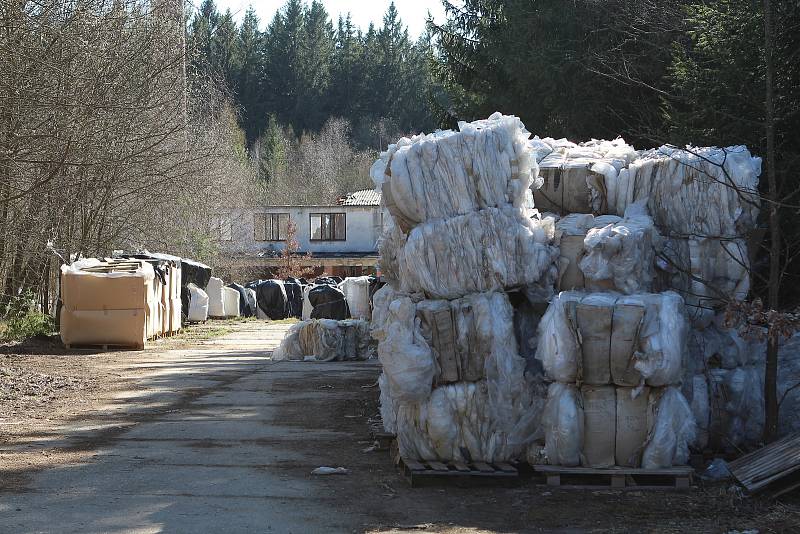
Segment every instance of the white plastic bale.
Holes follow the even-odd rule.
[[[753,157],[744,146],[698,148],[689,146],[683,149],[667,146],[646,152],[619,172],[616,179],[607,177],[603,187],[595,186],[593,192],[594,210],[622,215],[628,205],[636,201],[645,200],[658,227],[678,236],[741,237],[755,227],[759,210],[758,179],[761,172],[761,158]]]
[[[364,319],[369,320],[371,315],[370,308],[369,290],[370,276],[361,276],[359,277],[347,277],[338,285],[344,294],[349,308],[352,319]]]
[[[191,322],[199,322],[206,321],[208,317],[209,299],[208,294],[194,284],[191,283],[187,286],[190,293],[190,298],[188,310],[187,320]]]
[[[574,385],[555,382],[549,385],[547,400],[542,417],[542,425],[545,436],[545,453],[549,464],[567,466],[579,466],[581,459],[581,452],[584,436],[584,417],[581,398],[580,400],[577,389]]]
[[[225,317],[231,318],[240,316],[240,293],[235,289],[228,287],[223,288],[224,313]]]
[[[368,321],[351,319],[338,321],[329,319],[314,319],[307,321],[302,321],[291,326],[278,348],[272,353],[272,361],[289,360],[344,361],[353,360],[366,360],[373,356],[374,351],[371,342],[370,329]]]
[[[680,383],[685,367],[685,353],[688,328],[683,309],[683,302],[680,296],[671,292],[655,294],[647,293],[626,296],[615,293],[593,293],[588,295],[568,290],[554,297],[539,326],[539,337],[536,358],[541,360],[546,374],[550,379],[567,383],[576,381],[578,377],[578,364],[581,359],[586,333],[579,333],[579,327],[569,315],[572,308],[579,304],[610,309],[609,313],[616,315],[616,307],[639,307],[645,309],[639,325],[625,325],[625,331],[638,330],[634,345],[634,369],[639,372],[648,386],[661,386]],[[603,332],[592,333],[593,344],[610,347],[615,331],[612,320],[606,334],[607,342],[600,338]],[[593,353],[588,356],[599,357]],[[606,365],[610,370],[611,362]],[[611,353],[605,353],[610,359]]]
[[[303,321],[310,320],[313,309],[308,296],[310,292],[314,287],[313,283],[303,287],[302,294],[303,292],[302,310],[301,317]],[[264,312],[265,318],[268,318],[265,313]]]
[[[695,326],[704,327],[709,325],[718,311],[730,299],[742,300],[747,297],[750,287],[749,271],[750,263],[747,244],[744,239],[722,239],[699,237],[682,238],[674,237],[666,240],[656,264],[661,271],[662,287],[673,289],[683,295],[687,303],[689,316]]]
[[[690,401],[691,410],[697,425],[697,431],[693,446],[699,450],[703,450],[707,447],[709,440],[709,434],[711,426],[711,416],[710,397],[707,378],[702,373],[691,377],[689,384],[691,391],[691,396],[687,397]]]
[[[579,267],[585,280],[585,286],[590,290],[615,290],[625,294],[630,294],[651,291],[655,273],[655,257],[661,246],[661,238],[650,217],[644,214],[628,214],[625,218],[614,224],[589,230],[583,242],[584,249],[583,256],[579,263]]]
[[[589,213],[596,202],[594,190],[602,183],[615,180],[619,171],[636,157],[636,151],[621,138],[612,141],[594,140],[577,145],[564,140],[542,139],[534,138],[530,144],[536,154],[540,164],[541,188],[533,193],[539,209],[562,213]],[[596,208],[594,211],[605,212]],[[597,184],[593,189],[591,184]]]
[[[220,278],[211,277],[206,288],[209,300],[209,304],[208,313],[209,317],[220,318],[225,317],[223,282]]]
[[[689,444],[694,441],[697,428],[691,408],[681,392],[676,387],[668,387],[663,389],[651,390],[651,398],[656,395],[655,419],[642,455],[642,467],[646,469],[666,468],[675,465],[685,465],[689,458]]]
[[[474,213],[418,226],[411,231],[405,244],[398,252],[400,289],[406,293],[423,292],[430,298],[457,298],[471,293],[500,290],[511,287],[535,285],[551,293],[558,272],[555,264],[559,250],[551,244],[555,231],[553,219],[538,220],[526,217],[522,210],[489,208]]]
[[[520,457],[540,432],[540,418],[544,400],[543,386],[533,377],[525,374],[526,361],[518,354],[513,329],[513,309],[504,293],[471,294],[455,301],[422,301],[415,305],[406,297],[399,297],[389,305],[388,321],[383,319],[383,311],[375,314],[382,326],[375,325],[374,335],[379,339],[379,357],[384,364],[387,390],[398,414],[397,431],[402,450],[406,450],[411,458],[450,460],[466,460],[457,447],[464,446],[473,454],[472,458],[488,461]],[[414,402],[396,396],[398,377],[406,384],[408,377],[396,375],[398,368],[386,365],[397,353],[386,354],[387,332],[398,325],[392,318],[393,309],[399,306],[415,306],[417,317],[430,317],[430,311],[445,313],[452,328],[453,357],[458,358],[456,379],[467,380],[438,386],[430,393],[430,398]],[[421,319],[413,322],[406,319],[403,323],[420,331],[403,334],[408,338],[423,338],[432,356],[435,377],[444,371],[439,360],[442,340],[432,336],[428,326],[423,328]],[[426,374],[424,383],[429,393],[430,384]],[[401,357],[409,357],[407,349]]]
[[[529,133],[518,118],[495,113],[487,119],[470,123],[459,122],[459,132],[443,131],[401,139],[382,154],[371,170],[373,181],[383,194],[384,202],[398,225],[406,230],[426,221],[460,215],[488,207],[523,206],[526,192],[537,176],[538,166],[528,143]]]
[[[407,237],[393,221],[391,217],[384,218],[384,228],[382,233],[378,240],[377,245],[379,256],[379,263],[382,276],[390,284],[398,284],[400,273],[399,260],[398,255],[406,241]]]

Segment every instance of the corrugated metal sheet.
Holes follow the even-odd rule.
[[[375,190],[369,189],[365,189],[354,192],[342,197],[338,200],[338,204],[348,206],[380,206],[381,194]]]

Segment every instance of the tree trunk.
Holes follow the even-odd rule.
[[[779,302],[781,247],[780,215],[778,206],[779,196],[775,165],[775,132],[773,78],[774,73],[773,54],[773,16],[771,0],[763,0],[764,16],[765,85],[765,123],[766,145],[766,167],[769,191],[767,197],[769,204],[770,247],[769,294],[769,309],[778,310]],[[765,411],[764,441],[768,443],[776,439],[778,416],[777,383],[779,335],[770,324],[764,387]]]

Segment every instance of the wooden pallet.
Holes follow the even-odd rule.
[[[764,492],[773,497],[777,497],[800,487],[800,432],[786,437],[740,458],[730,463],[729,468],[735,480],[740,484],[750,493]]]
[[[515,485],[519,483],[519,473],[517,468],[508,463],[462,462],[452,462],[418,461],[400,458],[399,465],[412,487],[417,487],[437,485],[464,485],[469,486],[492,485]]]
[[[129,345],[107,344],[65,344],[65,349],[70,350],[106,351],[112,350],[127,351],[137,351],[144,350],[144,345]]]
[[[534,471],[545,476],[547,485],[568,488],[593,489],[606,488],[632,490],[655,489],[660,490],[675,489],[684,490],[691,488],[691,479],[693,471],[690,467],[675,467],[659,469],[625,468],[619,467],[604,469],[577,467],[568,467],[544,465],[535,465]]]

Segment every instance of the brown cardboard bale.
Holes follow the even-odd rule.
[[[649,388],[645,387],[636,398],[632,398],[633,388],[619,387],[616,391],[616,426],[615,457],[617,466],[639,467],[641,462],[641,454],[647,439],[649,426],[648,424]]]
[[[614,386],[600,386],[586,385],[581,388],[583,400],[584,426],[584,435],[582,451],[582,465],[587,467],[600,468],[612,467],[615,463],[616,429],[616,395]]]
[[[614,310],[613,306],[603,306],[579,303],[575,307],[575,314],[582,354],[582,379],[585,384],[602,385],[611,383],[610,357],[612,320]]]
[[[633,356],[639,341],[639,332],[645,313],[645,307],[627,304],[617,304],[614,308],[612,324],[610,351],[610,369],[613,383],[620,386],[637,386],[641,380],[641,374],[634,367],[635,362]]]
[[[103,273],[90,273],[67,271],[62,273],[61,280],[62,287],[61,296],[63,304],[73,310],[133,309],[138,309],[143,307],[150,293],[152,281],[146,281],[141,276],[118,273],[108,276]]]
[[[60,318],[62,342],[67,345],[91,344],[96,345],[117,345],[143,348],[145,343],[148,317],[144,309],[110,310],[71,310],[62,306]]]

